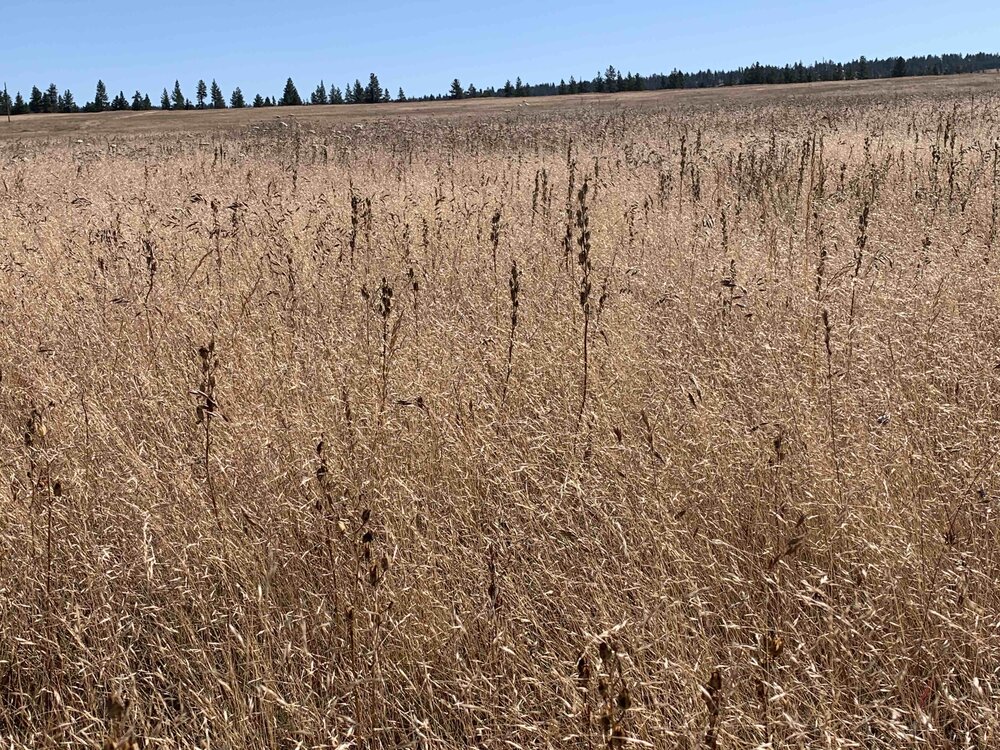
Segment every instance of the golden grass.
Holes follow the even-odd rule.
[[[1000,744],[1000,498],[1000,277],[997,258],[1000,94],[979,83],[974,91],[934,85],[835,87],[820,95],[656,96],[599,104],[590,101],[439,117],[245,124],[205,137],[123,132],[112,142],[52,133],[0,140],[0,459],[7,479],[0,501],[0,735],[10,747],[289,748],[601,747],[988,748]]]

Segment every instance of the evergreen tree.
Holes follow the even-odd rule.
[[[205,101],[208,95],[208,90],[205,81],[200,79],[197,84],[196,93],[197,109],[205,109]]]
[[[210,89],[210,95],[211,105],[213,109],[223,109],[227,108],[227,104],[221,89],[213,78]]]
[[[43,95],[41,91],[37,86],[33,86],[28,104],[28,108],[31,113],[39,113],[43,111]]]
[[[269,97],[265,97],[263,105],[265,107],[271,107],[275,106],[275,104],[273,100],[268,96]]]
[[[380,99],[381,103],[391,103],[392,99],[388,89],[383,89],[381,100]]]
[[[28,105],[25,101],[20,92],[18,91],[15,97],[11,113],[17,115],[26,114],[30,112]]]
[[[59,92],[57,87],[53,82],[48,88],[46,92],[43,96],[43,112],[52,113],[58,112],[60,108],[59,104]]]
[[[70,113],[77,112],[79,109],[76,103],[73,94],[68,88],[63,93],[60,99],[60,111],[64,113]]]
[[[129,104],[127,99],[125,96],[123,91],[120,91],[118,95],[112,100],[110,107],[111,111],[120,111],[129,109]]]
[[[514,96],[515,92],[515,88],[508,78],[502,90],[503,96],[508,97]]]
[[[101,112],[107,110],[109,107],[109,103],[107,91],[105,85],[102,80],[99,80],[96,85],[95,98],[93,104],[93,110],[96,112]]]
[[[279,102],[279,106],[298,106],[302,104],[302,100],[291,78],[288,77],[282,97]]]
[[[175,85],[171,97],[171,108],[177,110],[185,110],[186,100],[183,94],[178,80],[175,80]]]
[[[330,104],[344,104],[344,98],[343,93],[340,88],[336,86],[332,86],[330,90],[328,99]]]
[[[855,67],[856,69],[856,74],[857,78],[862,80],[867,79],[870,77],[868,62],[865,56],[861,56],[858,60]]]
[[[164,88],[161,97],[160,104],[160,108],[164,110],[169,110],[171,106],[171,102],[169,94],[166,88]]]
[[[264,100],[259,93],[255,96],[252,107],[257,108],[266,106]]]
[[[564,79],[561,79],[557,90],[557,94],[564,95],[568,93],[567,85]]]
[[[148,93],[143,96],[143,110],[149,111],[153,109],[153,105]]]
[[[514,96],[521,97],[526,95],[525,88],[520,77],[517,77],[514,87]]]
[[[377,103],[382,101],[382,88],[375,73],[371,73],[369,82],[364,91],[364,101],[367,103]]]
[[[462,99],[464,96],[464,90],[459,79],[455,78],[452,82],[449,93],[449,97],[452,99]]]
[[[310,103],[316,105],[324,105],[330,103],[324,81],[321,80],[320,84],[316,88],[310,97]]]
[[[140,92],[136,90],[132,98],[130,109],[133,111],[141,111],[144,109],[142,96]]]
[[[352,97],[352,103],[363,103],[365,100],[365,89],[357,78],[353,86]]]
[[[605,81],[604,76],[599,71],[593,80],[592,87],[593,91],[599,93],[603,93],[605,90]]]
[[[397,102],[406,102],[407,100],[404,90],[400,87],[397,94]]]
[[[613,66],[609,65],[603,76],[605,84],[605,89],[609,94],[618,91],[618,82],[620,75]]]
[[[230,106],[237,109],[244,108],[247,106],[241,89],[237,86],[232,93],[230,100]]]
[[[580,93],[580,89],[579,84],[576,80],[575,77],[571,76],[568,86],[568,94],[576,94]]]
[[[476,98],[481,94],[475,85],[470,83],[466,90],[464,94],[466,98]]]
[[[905,59],[902,57],[897,57],[893,65],[891,76],[894,77],[905,77],[907,74],[907,68]]]

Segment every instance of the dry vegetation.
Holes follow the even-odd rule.
[[[10,747],[289,748],[611,747],[988,748],[1000,745],[1000,452],[999,95],[954,93],[936,83],[926,90],[840,87],[821,96],[643,98],[644,105],[529,107],[477,116],[261,125],[210,136],[35,137],[0,141],[0,466],[0,735]]]

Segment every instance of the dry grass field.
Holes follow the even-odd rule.
[[[947,79],[442,105],[22,118],[0,130],[0,747],[18,748],[998,748],[1000,733],[1000,76]]]

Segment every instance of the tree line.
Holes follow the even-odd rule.
[[[558,83],[525,84],[518,78],[513,84],[508,80],[500,90],[487,89],[477,95],[524,96],[566,95],[585,93],[613,93],[621,91],[631,91],[818,82],[873,79],[912,76],[948,75],[1000,69],[1000,54],[989,53],[934,55],[869,59],[863,56],[845,63],[826,61],[805,65],[801,62],[782,66],[757,64],[730,70],[673,71],[644,76],[621,71],[611,66],[590,79],[564,79]],[[452,95],[456,90],[456,80],[452,85]]]
[[[590,79],[577,79],[574,75],[557,83],[526,83],[519,77],[499,87],[478,88],[472,84],[464,86],[458,78],[454,78],[447,93],[408,98],[401,87],[394,98],[373,72],[365,85],[358,78],[341,88],[321,81],[306,99],[302,97],[292,79],[288,78],[280,97],[257,94],[249,101],[238,86],[227,98],[215,80],[208,84],[203,80],[197,81],[193,103],[177,80],[171,89],[164,88],[156,107],[148,94],[136,90],[130,98],[122,90],[111,99],[103,80],[98,80],[93,99],[80,106],[69,89],[61,91],[53,82],[44,91],[33,85],[27,101],[19,90],[12,98],[5,89],[0,94],[0,113],[7,112],[11,114],[121,111],[225,109],[230,108],[340,104],[374,104],[395,101],[428,101],[485,97],[521,97],[747,85],[780,84],[954,74],[1000,69],[1000,53],[974,53],[867,59],[863,56],[845,63],[822,61],[807,65],[800,62],[783,66],[755,64],[733,70],[673,71],[645,76],[622,71],[611,66]]]
[[[103,80],[98,80],[93,99],[80,106],[69,89],[60,91],[54,82],[44,91],[34,85],[27,100],[19,90],[12,98],[6,90],[0,92],[0,113],[8,112],[12,115],[36,113],[64,113],[118,111],[223,109],[252,107],[295,106],[306,104],[336,104],[381,103],[393,101],[389,90],[382,87],[376,74],[372,73],[364,86],[359,79],[347,84],[343,90],[336,86],[327,87],[322,80],[306,101],[300,94],[292,79],[288,78],[281,97],[264,97],[258,94],[249,103],[239,86],[227,97],[214,79],[210,85],[200,79],[195,87],[194,102],[185,94],[178,79],[171,89],[164,88],[156,107],[148,94],[136,90],[130,99],[122,90],[112,99]],[[395,101],[407,101],[406,95],[400,87]]]

